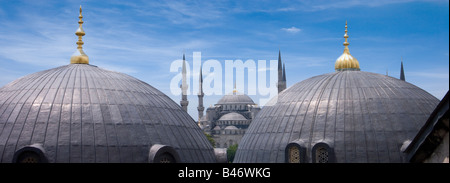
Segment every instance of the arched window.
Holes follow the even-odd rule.
[[[321,142],[319,143],[317,143],[312,149],[312,157],[313,163],[330,163],[334,162],[334,155],[333,150],[327,143]]]
[[[13,163],[48,163],[48,160],[45,154],[45,151],[41,144],[35,144],[27,146],[26,146],[16,151],[13,157]]]
[[[299,148],[295,146],[291,146],[289,149],[288,156],[289,156],[288,158],[288,162],[291,163],[300,163],[300,150]]]
[[[287,145],[285,149],[285,162],[288,163],[305,163],[306,161],[306,149],[304,146],[304,145],[303,141],[299,140],[295,140]]]
[[[26,152],[22,152],[19,156],[16,163],[40,163],[41,161],[41,160],[38,154],[34,152],[30,151],[24,151]]]
[[[328,163],[329,161],[329,154],[326,148],[322,147],[318,147],[320,148],[316,149],[316,163]]]
[[[159,158],[159,162],[156,163],[176,163],[176,161],[174,157],[169,153],[166,152],[166,153],[161,154]]]
[[[167,145],[155,144],[150,148],[149,155],[149,163],[178,163],[180,162],[180,158],[178,154],[175,150],[175,149]]]

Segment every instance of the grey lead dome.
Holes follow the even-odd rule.
[[[342,71],[316,76],[298,83],[280,93],[271,103],[276,103],[272,106],[265,106],[252,122],[242,139],[237,150],[234,162],[243,163],[278,163],[289,162],[290,155],[294,156],[293,162],[372,162],[405,162],[401,148],[406,141],[413,139],[438,103],[438,99],[425,91],[409,83],[390,77],[378,74],[360,71]],[[295,151],[287,151],[294,145],[300,149]]]
[[[217,103],[218,104],[248,104],[252,105],[256,104],[254,102],[248,95],[242,94],[238,92],[234,92],[223,96]]]
[[[180,162],[215,162],[214,150],[200,129],[189,115],[168,97],[158,90],[146,83],[125,74],[101,69],[95,66],[84,64],[71,64],[32,74],[18,79],[0,88],[0,162],[12,162],[14,154],[22,148],[35,144],[42,148],[49,162],[139,162],[144,163],[149,162],[149,154],[156,152],[149,150],[156,144],[156,148],[163,149],[169,146],[178,153]]]

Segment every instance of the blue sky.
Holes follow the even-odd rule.
[[[270,0],[224,1],[220,0],[200,1],[171,1],[75,0],[0,0],[0,87],[22,76],[63,65],[69,64],[71,55],[75,51],[77,38],[74,34],[77,28],[79,4],[83,6],[83,27],[86,33],[83,39],[85,43],[84,50],[90,58],[90,64],[128,74],[146,82],[162,91],[178,103],[181,97],[171,94],[169,83],[177,73],[169,72],[171,62],[182,58],[182,53],[186,52],[186,58],[192,65],[192,52],[202,52],[202,60],[215,59],[219,61],[232,60],[276,60],[280,48],[286,67],[288,87],[303,80],[317,75],[334,72],[334,62],[343,53],[344,31],[345,21],[348,20],[350,49],[353,56],[358,59],[363,71],[385,74],[398,78],[400,71],[400,61],[403,56],[406,80],[441,99],[449,89],[449,0],[379,0],[375,1],[357,0],[326,1],[322,0]],[[197,96],[189,95],[189,114],[197,120]],[[205,96],[205,107],[215,104],[221,96]],[[259,96],[250,95],[256,101]]]

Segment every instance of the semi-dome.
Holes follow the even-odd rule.
[[[71,64],[35,73],[18,79],[0,88],[0,162],[56,162],[71,163],[86,162],[93,163],[120,162],[135,163],[158,162],[164,163],[171,162],[201,163],[216,162],[213,148],[202,131],[193,120],[181,107],[160,91],[146,83],[128,75],[103,69],[83,61],[74,63],[72,58]],[[81,35],[77,30],[78,42],[78,51],[82,51]],[[80,17],[80,28],[82,22]]]
[[[243,115],[235,112],[230,112],[232,113],[228,113],[224,115],[219,118],[219,121],[224,121],[239,120],[247,120]]]
[[[293,145],[297,145],[300,158],[299,162],[318,162],[314,149],[318,147],[323,147],[328,150],[327,156],[330,161],[339,162],[403,162],[401,148],[402,144],[407,140],[413,138],[437,104],[439,100],[425,91],[409,83],[391,77],[378,74],[360,71],[343,71],[313,77],[298,83],[283,92],[272,102],[276,105],[264,107],[253,121],[242,139],[235,157],[235,162],[244,163],[288,162],[288,154],[287,149]]]
[[[248,95],[244,94],[235,91],[233,92],[228,94],[222,97],[222,98],[216,103],[221,105],[226,104],[248,104],[252,105],[256,104],[254,102]]]

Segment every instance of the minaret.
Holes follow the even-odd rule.
[[[283,76],[284,88],[286,89],[287,88],[286,83],[286,76],[285,67],[285,63],[283,63]]]
[[[236,95],[237,93],[236,80],[234,80],[234,84],[233,95]]]
[[[203,84],[202,71],[202,66],[200,66],[199,84],[198,103],[198,108],[197,106],[198,112],[198,121],[200,121],[200,120],[203,116],[204,107],[203,104],[203,98],[204,96],[202,84]]]
[[[188,88],[186,74],[186,67],[185,54],[183,54],[183,58],[182,73],[182,83],[180,87],[182,91],[182,101],[181,99],[180,104],[183,109],[183,110],[187,112],[187,108],[189,101],[188,103],[187,96],[187,90]]]
[[[82,8],[80,4],[80,10],[79,19],[78,24],[79,22],[79,27],[74,34],[78,36],[78,41],[75,43],[78,45],[77,50],[71,57],[71,64],[89,64],[89,59],[87,55],[84,52],[82,48],[82,46],[84,43],[82,40],[82,36],[86,35],[85,34],[84,29],[83,31],[82,24],[84,23],[82,19],[83,18],[82,13]]]
[[[278,93],[282,92],[285,88],[286,90],[286,82],[287,81],[283,80],[285,74],[284,73],[284,69],[282,65],[283,65],[281,59],[281,52],[279,49],[278,66],[278,84],[277,82]]]
[[[403,60],[401,57],[401,67],[400,76],[400,80],[401,80],[405,81],[405,77],[403,64]]]
[[[351,55],[348,47],[349,45],[348,39],[349,37],[347,33],[348,32],[347,27],[348,29],[347,22],[346,20],[345,31],[345,36],[344,34],[345,42],[342,44],[345,46],[343,54],[336,60],[335,65],[335,70],[338,71],[349,71],[347,70],[354,71],[360,71],[360,68],[358,60]]]

